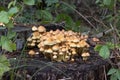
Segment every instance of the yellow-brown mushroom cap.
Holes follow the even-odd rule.
[[[33,55],[35,55],[35,51],[33,50],[31,50],[27,53],[32,56]]]
[[[88,52],[84,52],[84,54],[83,52],[81,56],[84,57],[89,57],[90,55]]]
[[[39,26],[38,29],[39,32],[41,33],[46,32],[46,28],[43,26]]]

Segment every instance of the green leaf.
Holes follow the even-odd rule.
[[[108,71],[107,75],[110,75],[116,73],[117,69],[113,68],[112,68]]]
[[[10,39],[14,38],[16,34],[16,32],[10,31],[8,31],[7,37]]]
[[[110,5],[111,4],[111,0],[103,0],[103,4],[106,5]]]
[[[0,58],[0,77],[2,77],[3,73],[10,70],[9,65],[10,67],[10,64],[7,58],[3,55],[1,55]]]
[[[35,4],[35,0],[23,0],[25,4],[30,5],[34,5]]]
[[[45,4],[46,2],[47,6],[50,6],[55,3],[59,2],[59,0],[45,0]]]
[[[18,7],[15,6],[15,7],[10,8],[8,12],[10,16],[12,16],[19,11]]]
[[[4,23],[8,23],[9,21],[9,17],[7,12],[5,11],[1,11],[0,14],[0,22]]]
[[[45,10],[40,10],[40,18],[45,21],[52,21],[53,20],[53,16],[52,15],[49,11]]]
[[[115,74],[113,74],[110,76],[110,80],[118,80]]]
[[[100,2],[100,0],[96,0],[95,2],[96,4]]]
[[[102,46],[103,45],[96,45],[94,49],[96,51],[100,51],[100,50]]]
[[[12,20],[11,20],[6,24],[4,25],[8,28],[13,28],[14,26],[12,22]]]
[[[110,54],[110,52],[108,46],[104,45],[105,46],[102,46],[99,52],[99,54],[102,58],[106,59],[109,58]]]
[[[4,49],[11,52],[14,50],[16,50],[16,44],[14,43],[12,43],[12,41],[6,37],[4,36],[2,36],[1,39],[1,43],[2,49]]]
[[[115,75],[116,75],[116,77],[120,80],[120,69],[117,69],[117,71]]]
[[[56,18],[56,20],[54,21],[59,22],[65,21],[65,26],[66,24],[65,29],[68,30],[74,30],[75,28],[73,27],[76,27],[76,24],[68,14],[59,14]]]

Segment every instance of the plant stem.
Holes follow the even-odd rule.
[[[114,15],[113,18],[114,16],[113,23],[113,30],[114,28],[113,33],[114,41],[115,47],[116,45],[118,41],[117,42],[117,37],[116,30],[117,30],[116,26],[118,21],[116,17],[117,17],[117,13],[116,6],[117,0],[114,0],[114,8],[113,9],[114,13],[113,11]]]

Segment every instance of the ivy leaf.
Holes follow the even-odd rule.
[[[110,54],[110,52],[108,46],[104,45],[105,46],[102,46],[99,52],[99,54],[102,58],[106,59],[109,58]]]
[[[112,68],[108,71],[107,75],[109,75],[114,74],[117,70],[118,69]]]
[[[60,0],[45,0],[45,4],[46,2],[47,6],[51,6],[53,4],[58,2]]]
[[[34,5],[35,4],[35,0],[23,0],[25,4],[30,5]]]
[[[10,64],[6,57],[3,55],[1,55],[0,58],[0,77],[2,77],[3,73],[10,70],[9,65],[10,67]]]
[[[8,12],[9,15],[12,16],[19,11],[18,7],[15,6],[15,7],[10,8]]]
[[[0,22],[4,23],[8,23],[9,21],[9,17],[7,12],[5,11],[1,11],[0,14]]]

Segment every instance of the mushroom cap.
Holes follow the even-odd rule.
[[[54,56],[55,55],[59,54],[57,52],[53,52]]]
[[[39,52],[34,53],[37,54],[39,54]]]
[[[33,50],[31,50],[27,53],[30,55],[35,55],[35,51]]]
[[[49,45],[50,46],[56,44],[56,41],[55,40],[51,40],[50,38],[42,43],[44,43],[44,45]]]
[[[57,57],[57,55],[53,55],[53,59],[56,59]]]
[[[83,57],[87,57],[91,55],[87,52],[83,52],[85,53],[82,53],[81,57],[82,56]]]
[[[73,56],[74,55],[78,53],[76,51],[72,51]]]
[[[58,45],[54,45],[53,47],[52,45],[52,50],[57,51],[59,50],[59,46]]]
[[[33,43],[37,42],[35,41],[37,40],[32,40]]]
[[[43,52],[45,49],[42,47],[40,47],[39,51]]]
[[[68,59],[71,57],[67,55],[66,54],[65,58]]]
[[[33,39],[37,39],[38,38],[34,36],[30,37]]]
[[[40,35],[40,33],[36,31],[37,32],[33,32],[32,35],[36,37]]]
[[[64,53],[63,52],[59,52],[59,55],[63,55]]]
[[[80,47],[89,47],[89,45],[85,40],[81,40],[78,44],[77,46]]]
[[[33,41],[31,44],[32,47],[36,45],[35,44]]]
[[[32,38],[30,37],[26,40],[30,42],[32,41]]]
[[[64,46],[61,50],[62,52],[66,52],[66,48]]]
[[[33,26],[32,29],[32,31],[37,31],[38,30],[36,26]]]
[[[75,60],[76,59],[72,58],[71,61],[74,62]]]
[[[95,42],[98,42],[99,40],[99,39],[94,37],[94,38],[91,39]]]
[[[53,53],[53,51],[50,47],[49,49],[46,49],[45,52],[48,53]]]
[[[79,38],[73,38],[72,42],[76,42],[75,43],[80,41]]]
[[[46,32],[46,28],[44,26],[40,26],[39,25],[38,30],[40,33],[45,32]]]
[[[70,43],[70,45],[69,43],[70,47],[76,47],[78,46],[74,43]]]

